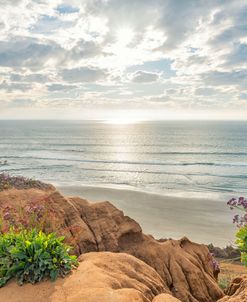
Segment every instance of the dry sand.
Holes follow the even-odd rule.
[[[234,235],[236,229],[232,222],[233,212],[229,210],[225,202],[216,200],[193,198],[186,198],[165,196],[161,195],[123,189],[118,189],[101,187],[83,186],[69,186],[65,187],[57,187],[61,192],[69,196],[79,196],[87,199],[91,201],[103,201],[108,200],[127,215],[139,222],[145,233],[151,234],[156,238],[171,238],[178,239],[185,236],[194,241],[207,244],[212,243],[217,246],[223,247],[234,243]]]

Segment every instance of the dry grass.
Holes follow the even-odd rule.
[[[237,277],[247,274],[247,267],[243,266],[240,262],[234,262],[230,260],[223,260],[218,262],[220,262],[220,267],[221,271],[219,275],[218,280],[219,285],[222,289],[226,289],[229,285],[232,280]]]

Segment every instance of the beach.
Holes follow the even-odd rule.
[[[232,219],[233,213],[223,201],[198,198],[188,198],[168,196],[161,195],[144,192],[118,188],[114,188],[87,186],[60,186],[57,190],[68,196],[78,196],[86,199],[92,202],[109,201],[115,206],[123,211],[125,215],[129,216],[137,221],[143,229],[144,233],[151,234],[157,239],[164,238],[168,238],[179,239],[185,236],[195,242],[207,244],[212,243],[216,246],[223,247],[234,244],[234,235],[236,231],[236,227],[232,223]]]

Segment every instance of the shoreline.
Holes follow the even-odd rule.
[[[212,243],[216,246],[223,247],[234,244],[234,236],[236,229],[232,222],[233,213],[227,206],[225,201],[201,198],[192,197],[194,198],[167,196],[122,188],[116,188],[89,186],[66,186],[56,185],[57,189],[67,196],[78,196],[86,199],[92,202],[109,201],[119,209],[123,211],[125,215],[129,216],[139,223],[145,233],[153,235],[156,239],[167,238],[179,239],[185,236],[195,242],[207,244]]]
[[[99,183],[91,184],[80,182],[75,182],[68,184],[68,182],[55,182],[50,179],[41,179],[45,183],[50,183],[57,188],[70,187],[76,188],[81,187],[85,188],[117,190],[120,191],[131,191],[151,195],[175,198],[179,198],[203,200],[214,200],[220,202],[226,203],[230,199],[236,196],[245,195],[245,193],[237,192],[239,193],[233,192],[225,192],[227,191],[222,192],[218,191],[212,192],[200,191],[202,192],[196,191],[186,191],[166,190],[166,193],[162,190],[157,190],[157,188],[143,188],[135,186],[132,186],[128,184],[111,184]]]

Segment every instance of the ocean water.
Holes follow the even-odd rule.
[[[151,192],[166,195],[193,197],[206,197],[224,199],[236,196],[247,194],[247,122],[205,122],[194,121],[144,122],[129,124],[114,124],[99,122],[65,121],[0,121],[0,162],[7,160],[7,165],[0,164],[0,170],[13,175],[22,175],[39,179],[58,185],[84,185],[110,187],[118,187]]]

